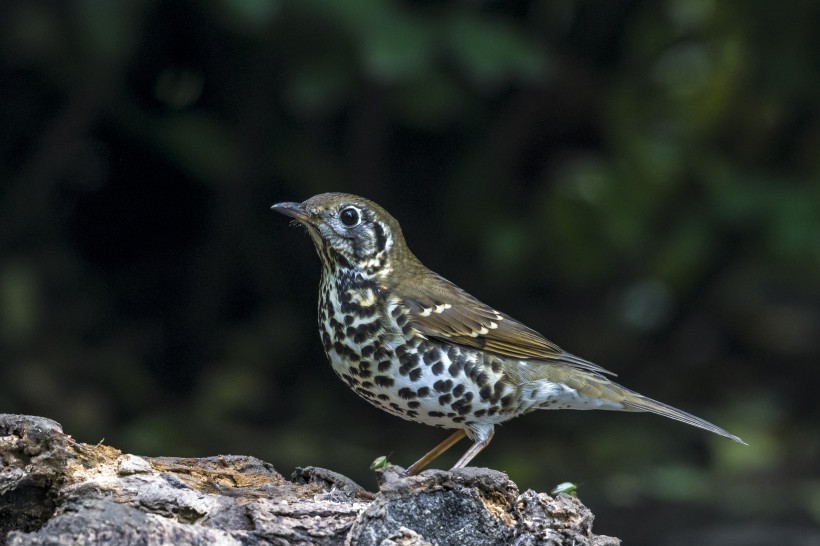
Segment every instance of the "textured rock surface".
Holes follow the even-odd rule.
[[[110,446],[81,444],[62,432],[60,425],[46,418],[0,414],[0,545],[250,545],[371,545],[375,546],[482,545],[618,545],[620,540],[592,534],[592,514],[577,499],[562,494],[555,498],[532,491],[522,492],[502,473],[486,469],[469,468],[451,472],[432,470],[410,478],[400,478],[394,466],[383,472],[379,492],[372,495],[343,475],[314,467],[299,468],[288,481],[269,464],[251,457],[221,456],[198,459],[142,457],[124,454]]]

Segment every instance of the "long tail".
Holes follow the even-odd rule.
[[[602,409],[626,411],[647,411],[718,434],[736,442],[747,445],[743,440],[704,419],[647,397],[618,384],[599,374],[581,371],[568,366],[564,367],[553,366],[526,370],[529,373],[536,373],[536,382],[546,380],[550,386],[546,391],[553,389],[558,385],[568,388],[577,398],[564,407],[574,409]]]
[[[747,446],[743,440],[712,423],[688,413],[630,390],[597,373],[580,370],[572,366],[548,365],[550,366],[523,366],[516,370],[522,383],[534,387],[535,393],[530,393],[531,397],[541,402],[541,409],[598,409],[643,412],[650,412],[706,430]]]
[[[621,402],[624,407],[624,411],[635,411],[650,412],[688,424],[714,433],[725,437],[736,442],[747,445],[742,439],[732,434],[712,423],[686,412],[621,387],[625,396]]]

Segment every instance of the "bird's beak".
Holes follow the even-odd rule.
[[[273,204],[271,209],[302,222],[310,222],[311,216],[305,209],[302,203],[288,202]]]

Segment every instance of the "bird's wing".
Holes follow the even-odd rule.
[[[616,375],[604,368],[566,352],[540,334],[509,316],[494,309],[479,301],[452,283],[433,273],[434,277],[427,277],[423,283],[408,284],[402,288],[398,305],[406,308],[409,318],[409,323],[423,335],[456,344],[476,348],[501,356],[522,359],[555,362],[600,374]]]

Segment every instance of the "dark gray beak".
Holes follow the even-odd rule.
[[[304,207],[301,203],[289,202],[284,202],[272,205],[271,209],[302,222],[309,222],[311,217],[306,211]]]

